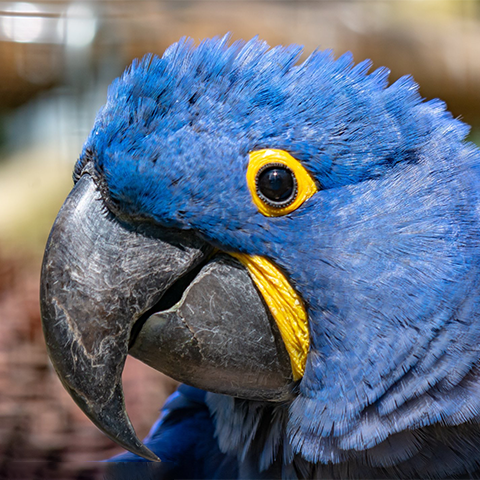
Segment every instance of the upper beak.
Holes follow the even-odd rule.
[[[121,380],[121,376],[128,351],[130,332],[135,321],[159,300],[165,290],[177,279],[205,258],[209,251],[208,245],[187,232],[175,237],[169,232],[156,230],[147,226],[134,228],[118,221],[106,208],[94,181],[90,175],[84,175],[77,183],[58,214],[47,244],[41,275],[41,309],[47,348],[54,367],[67,390],[82,409],[106,434],[126,448],[144,457],[159,460],[138,440],[125,410]]]
[[[124,223],[108,211],[93,177],[85,173],[75,186],[59,212],[47,243],[41,275],[41,311],[47,347],[52,363],[64,386],[79,406],[99,428],[115,441],[130,451],[151,460],[160,460],[137,437],[125,409],[121,379],[124,364],[130,347],[135,356],[156,368],[195,386],[228,394],[277,400],[290,396],[292,379],[289,358],[267,309],[244,269],[234,260],[213,262],[189,287],[176,307],[158,315],[149,316],[149,312],[162,308],[161,300],[167,290],[169,295],[192,271],[198,270],[212,254],[213,248],[190,231],[174,231],[144,222],[139,224]],[[220,291],[218,303],[212,302],[212,288]],[[189,317],[181,311],[196,312]],[[207,324],[211,333],[205,335]],[[216,330],[210,329],[216,321]],[[162,300],[164,308],[169,303]]]

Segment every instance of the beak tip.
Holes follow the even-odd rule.
[[[118,383],[108,402],[102,405],[98,405],[95,401],[90,402],[80,395],[67,384],[63,384],[73,399],[81,409],[100,430],[112,440],[127,450],[150,461],[161,462],[161,459],[154,453],[138,438],[126,411],[125,406],[122,385]]]
[[[114,437],[105,432],[107,436],[126,449],[132,453],[145,459],[154,462],[161,462],[161,459],[145,445],[135,436],[134,438],[129,438],[128,441]]]
[[[146,459],[154,462],[161,463],[161,459],[153,452],[144,445],[142,444],[140,448],[136,449],[134,453]]]

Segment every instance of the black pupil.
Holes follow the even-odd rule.
[[[292,196],[295,186],[292,172],[288,168],[284,168],[277,166],[267,168],[260,173],[257,182],[257,186],[261,194],[265,196],[266,198],[275,202],[282,202],[289,199]]]

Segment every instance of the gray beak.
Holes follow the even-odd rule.
[[[211,246],[191,232],[166,229],[150,223],[124,222],[109,212],[93,177],[85,173],[75,186],[58,214],[46,247],[41,278],[41,311],[47,347],[53,365],[65,388],[88,417],[108,436],[128,450],[150,460],[159,460],[137,437],[125,409],[121,377],[126,357],[129,352],[152,367],[188,384],[211,391],[249,398],[282,401],[291,395],[292,377],[289,358],[272,318],[244,267],[224,254],[209,260],[213,251]]]

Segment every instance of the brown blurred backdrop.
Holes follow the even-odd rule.
[[[474,126],[470,140],[480,142],[480,0],[303,1],[299,0],[265,1],[215,0],[85,0],[74,2],[55,0],[20,2],[0,2],[0,479],[86,479],[95,477],[100,468],[96,461],[120,451],[90,423],[73,403],[58,382],[46,356],[41,331],[38,298],[39,271],[43,247],[55,215],[71,186],[71,170],[98,109],[104,100],[108,84],[135,58],[151,51],[158,54],[184,34],[198,40],[231,31],[234,39],[251,37],[257,34],[272,44],[305,44],[305,56],[316,48],[333,50],[336,56],[351,50],[357,62],[370,57],[376,67],[384,65],[390,68],[392,81],[405,74],[412,74],[420,84],[422,96],[444,98],[453,114]],[[124,376],[127,406],[140,437],[146,434],[166,396],[176,387],[173,381],[130,358]]]

